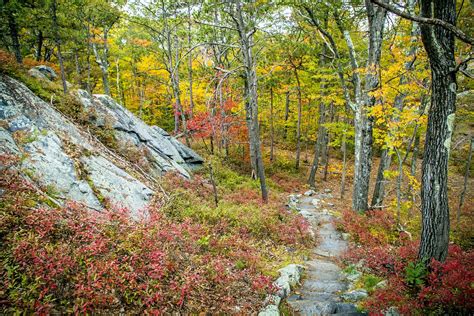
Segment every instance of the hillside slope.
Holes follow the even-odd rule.
[[[99,210],[109,203],[116,204],[129,208],[133,212],[144,208],[151,199],[156,189],[156,178],[167,172],[175,172],[186,178],[190,178],[190,170],[202,164],[203,160],[200,156],[164,131],[159,127],[147,125],[107,95],[90,95],[84,90],[73,90],[63,100],[60,111],[54,93],[49,104],[40,98],[22,83],[6,75],[0,75],[0,154],[12,154],[21,158],[21,169],[25,175],[60,203],[68,199],[79,202],[93,209]],[[54,70],[44,66],[38,66],[28,72],[43,85],[52,84],[55,77]]]

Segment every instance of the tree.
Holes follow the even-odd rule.
[[[88,18],[93,30],[92,40],[90,42],[94,55],[96,64],[98,65],[101,71],[102,77],[103,90],[105,94],[110,95],[109,70],[110,65],[109,58],[109,35],[112,28],[118,21],[121,14],[119,10],[107,1],[98,1],[89,3],[89,16]],[[96,6],[100,6],[102,9],[98,11]],[[101,33],[97,32],[101,29]]]
[[[411,19],[421,23],[420,27],[422,40],[430,62],[432,86],[431,104],[428,116],[428,124],[425,142],[422,169],[421,201],[422,207],[422,228],[421,241],[418,255],[419,259],[429,264],[432,258],[442,262],[446,259],[448,252],[450,221],[449,216],[449,207],[447,190],[448,162],[455,115],[456,91],[457,87],[456,78],[456,72],[457,68],[454,54],[455,42],[455,34],[462,39],[455,27],[456,23],[456,4],[454,0],[421,0],[421,18],[414,18],[410,15]],[[382,5],[394,13],[401,15],[397,9],[384,3],[371,0],[378,5]],[[426,21],[438,21],[438,23],[432,23]],[[407,17],[406,13],[402,16]]]
[[[52,25],[54,37],[54,40],[56,45],[57,51],[57,55],[60,66],[61,77],[62,81],[64,95],[65,94],[67,93],[67,89],[66,76],[65,72],[63,59],[61,51],[61,40],[57,14],[58,9],[57,8],[57,1],[55,0],[51,0],[50,7],[52,19]]]
[[[371,118],[368,115],[368,110],[375,104],[376,98],[370,93],[379,87],[379,71],[383,34],[386,16],[386,10],[380,7],[373,5],[369,0],[365,1],[369,27],[369,44],[368,57],[366,65],[366,69],[364,93],[362,103],[357,103],[355,111],[355,156],[354,177],[352,207],[356,211],[366,211],[368,208],[368,200],[370,177],[372,162],[372,146],[373,140],[372,129],[373,127]]]
[[[391,164],[391,156],[389,148],[384,148],[382,152],[376,180],[372,197],[371,208],[381,206],[384,199],[385,191],[385,180],[384,174]],[[416,57],[416,49],[413,42],[416,41],[416,36],[418,35],[419,31],[417,24],[413,24],[411,30],[411,47],[408,48],[407,55],[411,57],[404,65],[404,69],[408,72],[413,70]],[[397,110],[397,114],[395,120],[398,120],[398,116],[402,111],[406,94],[400,91],[395,98],[395,107]],[[415,4],[415,0],[408,0],[407,7],[407,11],[412,14]],[[400,86],[406,85],[408,80],[406,75],[400,75]],[[400,169],[401,165],[399,165]],[[401,177],[400,173],[399,177]]]
[[[260,142],[260,134],[258,116],[258,107],[257,80],[256,65],[253,52],[254,42],[254,34],[256,31],[255,8],[255,4],[252,0],[249,4],[248,10],[244,13],[240,0],[234,0],[230,7],[229,13],[234,23],[238,33],[240,42],[240,46],[244,68],[246,117],[249,134],[250,154],[255,173],[260,181],[262,200],[266,202],[268,198],[263,160]]]
[[[424,260],[433,258],[442,262],[447,258],[449,238],[449,207],[447,191],[448,161],[455,115],[456,93],[457,86],[456,81],[456,64],[454,56],[454,34],[443,27],[421,24],[421,32],[422,40],[430,61],[432,85],[431,105],[428,116],[428,124],[425,142],[422,169],[422,187],[421,192],[422,214],[422,230],[419,259]],[[456,6],[454,0],[421,0],[421,13],[423,17],[440,19],[455,26],[456,20]]]
[[[17,62],[22,64],[23,57],[22,57],[20,41],[19,36],[19,30],[16,15],[19,9],[20,5],[17,1],[11,0],[5,0],[2,4],[2,11],[1,9],[2,16],[6,16],[6,19],[8,23],[8,30],[10,37],[11,43],[11,48],[13,51]]]

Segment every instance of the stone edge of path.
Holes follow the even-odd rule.
[[[266,305],[258,314],[258,316],[280,316],[279,307],[282,300],[288,297],[291,292],[292,287],[298,284],[301,278],[301,275],[304,269],[304,266],[299,264],[289,264],[283,268],[278,270],[280,277],[273,282],[274,286],[279,289],[276,294],[268,295],[265,301]]]
[[[279,316],[280,314],[279,308],[281,301],[289,296],[293,287],[299,284],[305,267],[300,264],[290,264],[279,270],[280,276],[272,283],[278,290],[276,294],[268,295],[265,300],[265,307],[260,310],[257,316]],[[287,206],[290,210],[293,210],[299,213],[299,211],[296,205],[303,194],[290,194]],[[305,192],[305,196],[311,195],[316,192],[312,190]],[[311,233],[314,238],[314,236],[312,229]]]

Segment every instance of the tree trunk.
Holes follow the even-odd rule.
[[[384,190],[385,185],[384,172],[390,167],[391,161],[391,156],[389,153],[388,149],[384,149],[380,161],[379,168],[377,174],[377,178],[373,193],[371,207],[381,206],[383,202],[385,193]],[[406,93],[399,92],[395,98],[395,107],[398,111],[395,115],[394,121],[398,122],[400,114],[403,110],[404,101],[406,97]],[[404,64],[404,68],[407,72],[413,69],[416,53],[415,47],[413,44],[406,53],[408,56],[412,56],[413,58]],[[411,31],[411,44],[415,43],[419,34],[419,28],[416,23],[413,23]],[[407,4],[407,9],[408,13],[412,14],[414,10],[416,0],[409,0]],[[408,83],[407,80],[406,75],[402,74],[400,78],[400,85],[404,85]]]
[[[74,59],[76,71],[77,78],[77,82],[78,82],[81,87],[82,85],[82,71],[80,62],[79,57],[79,55],[77,49],[74,49]]]
[[[321,93],[321,98],[319,106],[319,116],[318,123],[317,138],[315,146],[315,151],[313,161],[311,168],[310,173],[308,180],[309,187],[315,188],[316,186],[315,184],[316,176],[319,166],[324,135],[325,135],[325,129],[322,125],[325,123],[326,107],[324,100],[324,95],[325,94]],[[326,61],[325,55],[327,47],[323,46],[322,51],[323,54],[318,64],[322,67],[325,65]],[[321,91],[324,91],[326,87],[326,82],[321,78],[320,87]],[[317,25],[319,29],[319,24],[317,24]]]
[[[91,40],[90,27],[88,22],[86,27],[87,37],[87,74],[86,85],[86,89],[89,94],[92,94],[91,83],[91,70],[92,72],[91,65],[90,57],[91,55]]]
[[[7,14],[8,26],[12,43],[12,47],[16,60],[18,63],[22,63],[21,45],[20,44],[18,30],[18,26],[14,16],[14,12],[10,9],[7,9]],[[8,3],[7,1],[5,4]]]
[[[257,81],[256,66],[252,50],[254,44],[253,39],[254,30],[252,28],[249,32],[249,26],[244,22],[242,10],[242,5],[240,1],[235,1],[235,8],[236,16],[234,17],[239,35],[243,60],[245,69],[246,93],[246,105],[247,116],[250,120],[249,136],[250,150],[254,150],[254,154],[256,173],[260,181],[261,192],[263,201],[267,203],[268,197],[262,153],[260,146],[260,135],[258,117]],[[251,18],[253,23],[253,12],[251,12]]]
[[[456,80],[454,50],[454,35],[440,26],[421,25],[422,40],[430,62],[432,85],[431,106],[429,112],[422,167],[422,182],[421,193],[422,215],[422,227],[421,240],[418,258],[429,264],[432,258],[442,262],[446,259],[448,251],[450,222],[449,217],[449,206],[447,190],[448,164],[450,145],[454,122],[455,114],[456,91],[457,87]],[[456,6],[454,0],[421,0],[421,13],[423,17],[440,19],[454,25],[456,24]]]
[[[341,149],[343,153],[343,164],[341,180],[341,184],[340,199],[343,199],[345,192],[345,182],[347,166],[346,159],[347,153],[346,136],[346,132],[344,129],[343,133],[344,132],[342,140]]]
[[[382,8],[374,6],[369,0],[365,0],[369,26],[369,49],[366,70],[364,99],[362,105],[357,106],[355,117],[355,163],[354,172],[353,201],[352,205],[354,211],[366,211],[368,208],[368,201],[370,177],[372,164],[372,149],[373,137],[372,133],[373,125],[372,119],[368,117],[367,111],[375,104],[375,97],[370,95],[370,92],[376,90],[379,85],[379,71],[383,33],[386,16],[386,10]]]
[[[474,137],[471,137],[469,149],[468,158],[466,162],[466,168],[464,177],[463,188],[462,193],[461,191],[460,199],[457,211],[456,218],[456,227],[458,228],[459,226],[461,214],[461,209],[463,205],[464,201],[465,194],[467,189],[467,184],[469,176],[470,169],[471,163],[473,146],[474,142]]]
[[[326,127],[325,130],[325,139],[324,139],[322,160],[325,166],[324,169],[323,177],[323,181],[327,181],[328,170],[329,164],[329,150],[330,136],[329,132]],[[334,120],[334,106],[332,102],[331,101],[329,112],[330,118],[329,122],[332,123]]]
[[[315,152],[313,161],[309,176],[308,183],[312,188],[316,188],[315,182],[317,171],[319,167],[320,156],[321,156],[322,141],[325,132],[322,126],[325,121],[325,105],[323,101],[320,101],[319,112],[320,114],[318,122],[318,131],[317,140],[315,146]]]
[[[274,95],[273,94],[273,87],[270,87],[270,143],[270,161],[272,161],[273,163],[274,157],[274,127],[273,100]]]
[[[397,224],[400,225],[401,221],[401,196],[402,192],[401,188],[403,179],[403,159],[399,149],[395,147],[396,155],[397,153],[398,165],[398,172],[396,189],[397,203]]]
[[[300,163],[301,143],[301,130],[302,108],[302,104],[301,87],[299,78],[298,73],[296,69],[294,69],[295,77],[297,82],[297,86],[298,110],[297,124],[296,133],[296,156],[295,169],[298,170],[299,168]]]
[[[193,74],[192,63],[193,59],[191,53],[189,53],[188,60],[188,70],[189,92],[189,97],[190,101],[189,106],[189,116],[192,120],[193,116],[194,107],[193,94]],[[192,46],[191,22],[191,2],[189,2],[188,5],[188,38],[187,36],[189,50]]]
[[[119,99],[121,104],[123,105],[123,100],[121,99],[120,84],[120,71],[119,58],[116,58],[116,85],[117,95],[117,99]]]
[[[285,105],[284,124],[284,132],[283,137],[286,141],[287,137],[287,127],[289,116],[290,95],[290,94],[290,90],[286,91]]]
[[[386,181],[384,176],[384,172],[389,169],[391,162],[392,157],[389,153],[389,150],[385,148],[382,152],[380,159],[379,168],[378,167],[376,182],[374,188],[371,205],[371,208],[376,208],[381,207],[384,199],[385,189],[385,183]]]
[[[144,92],[145,88],[145,84],[143,82],[139,82],[138,90],[139,98],[139,111],[138,115],[140,119],[143,119],[143,107],[145,99],[145,95]]]
[[[43,44],[44,39],[43,34],[41,30],[38,31],[37,39],[37,43],[35,57],[36,61],[41,61]]]
[[[412,159],[411,164],[410,173],[412,177],[415,177],[416,173],[417,166],[418,156],[420,141],[419,124],[418,126],[418,122],[415,126],[414,135],[414,142],[412,154]],[[426,94],[422,94],[421,101],[421,107],[419,111],[420,117],[424,113],[427,103],[428,98]],[[411,185],[409,187],[409,191],[411,195],[412,203],[412,209],[415,205],[416,201],[416,195]]]
[[[110,88],[108,76],[108,71],[109,67],[108,56],[109,49],[108,44],[108,37],[109,27],[105,25],[103,35],[103,46],[102,53],[99,52],[96,43],[92,43],[92,46],[96,61],[96,62],[99,67],[101,71],[103,87],[104,94],[111,96],[110,95]]]
[[[67,93],[67,89],[66,78],[63,60],[61,52],[61,41],[59,33],[59,27],[57,19],[57,2],[56,0],[52,0],[51,4],[51,8],[53,27],[54,36],[55,42],[57,49],[57,53],[58,59],[60,66],[61,77],[62,81],[64,95],[65,94]]]

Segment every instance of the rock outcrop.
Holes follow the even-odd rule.
[[[107,124],[107,120],[112,121],[111,125],[115,131],[115,135],[120,147],[124,149],[134,147],[137,152],[146,152],[146,157],[155,175],[159,175],[165,172],[172,170],[177,171],[185,177],[189,177],[188,170],[193,168],[202,164],[203,160],[200,156],[164,131],[160,128],[155,126],[149,126],[142,121],[125,108],[118,103],[108,95],[96,95],[90,96],[85,90],[78,90],[77,93],[81,102],[87,110],[92,110],[97,117],[94,124],[101,127]]]
[[[40,187],[48,190],[57,201],[73,200],[79,202],[92,209],[101,210],[108,202],[129,208],[135,214],[145,207],[154,194],[157,177],[168,171],[176,172],[185,177],[190,177],[190,171],[204,162],[200,156],[158,127],[150,127],[108,96],[102,95],[91,96],[85,91],[80,90],[72,93],[81,103],[85,111],[95,112],[92,126],[100,127],[110,123],[118,148],[115,152],[106,147],[83,126],[75,123],[62,114],[51,104],[44,101],[37,96],[22,83],[5,75],[0,75],[0,154],[11,154],[21,157],[21,171]],[[52,80],[56,78],[53,70],[42,66],[33,69],[28,73],[39,80]],[[141,154],[139,158],[146,161],[146,171],[120,154],[120,150],[129,150]]]

